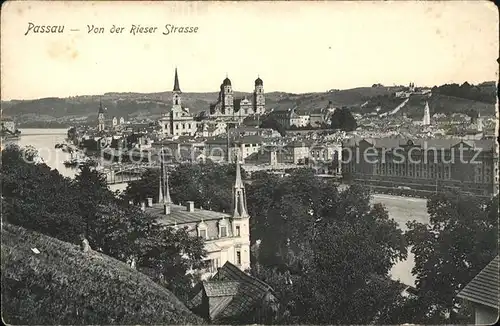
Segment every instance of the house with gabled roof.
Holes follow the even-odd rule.
[[[500,259],[497,255],[478,275],[459,292],[458,297],[471,303],[474,309],[475,325],[495,324],[499,317],[500,295],[500,279],[499,275]]]
[[[268,323],[273,321],[276,317],[278,312],[279,304],[274,291],[268,284],[244,272],[236,266],[227,261],[210,280],[201,282],[197,286],[197,294],[189,301],[188,306],[191,310],[211,323],[224,324],[237,324]]]
[[[207,264],[207,269],[195,271],[204,279],[214,275],[219,267],[229,261],[240,269],[245,270],[250,269],[250,216],[247,209],[246,193],[241,174],[240,160],[236,161],[236,178],[233,189],[232,208],[231,213],[213,211],[199,206],[195,208],[195,201],[188,201],[183,205],[175,205],[170,197],[169,176],[165,164],[161,164],[161,170],[158,182],[159,187],[158,198],[148,198],[147,206],[144,202],[143,211],[156,218],[157,222],[166,226],[174,228],[184,228],[190,235],[201,237],[204,241],[204,248],[207,254],[205,259]]]

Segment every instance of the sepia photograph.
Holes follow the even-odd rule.
[[[489,1],[26,1],[3,1],[1,12],[1,165],[1,317],[5,325],[491,325],[498,321],[500,301],[499,194],[499,9]]]

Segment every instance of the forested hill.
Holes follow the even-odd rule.
[[[94,251],[84,253],[78,246],[49,237],[14,225],[3,223],[1,232],[2,306],[2,318],[8,324],[42,325],[47,324],[115,324],[119,325],[158,324],[202,324],[201,319],[194,315],[169,291],[124,263]]]
[[[95,119],[101,99],[109,117],[115,116],[128,118],[139,117],[155,118],[168,111],[171,105],[172,92],[162,92],[158,93],[107,93],[101,96],[95,95],[60,98],[55,97],[23,101],[15,100],[1,102],[4,115],[16,118],[19,122],[36,121],[64,121],[70,118],[85,117]],[[330,100],[336,108],[345,106],[359,112],[363,112],[375,109],[376,105],[367,105],[372,101],[384,103],[384,111],[393,110],[400,101],[393,95],[398,91],[405,90],[404,86],[394,86],[388,87],[375,83],[372,87],[362,87],[344,90],[337,90],[333,89],[325,92],[297,94],[281,92],[274,92],[266,93],[266,108],[271,109],[279,109],[296,107],[305,111],[326,107]],[[479,106],[486,113],[494,114],[496,99],[496,87],[494,82],[487,82],[476,85],[471,85],[466,82],[461,85],[455,84],[432,87],[432,95],[443,95],[443,97],[434,97],[433,102],[444,113],[462,112],[462,106]],[[210,104],[216,102],[218,95],[217,91],[208,93],[183,93],[182,97],[183,105],[193,112],[208,111]],[[235,97],[243,97],[252,98],[252,93],[235,92]],[[452,97],[453,101],[448,100]]]

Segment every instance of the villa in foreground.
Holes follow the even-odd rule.
[[[158,202],[154,204],[151,198],[144,210],[153,216],[157,217],[158,222],[174,228],[187,227],[189,234],[205,239],[205,250],[207,251],[208,269],[202,273],[202,279],[212,276],[228,261],[243,271],[250,269],[250,252],[249,221],[250,217],[247,210],[245,189],[241,176],[240,165],[238,160],[236,172],[236,179],[233,191],[233,211],[229,214],[194,207],[194,201],[188,201],[185,206],[173,204],[171,199],[167,173],[162,166],[160,178],[160,193]]]

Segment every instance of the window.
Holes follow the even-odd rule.
[[[219,265],[219,259],[217,258],[215,259],[210,259],[208,262],[208,269],[210,273],[214,273],[217,272]]]
[[[199,237],[200,237],[204,239],[208,238],[207,237],[207,230],[205,229],[199,229]]]
[[[241,265],[241,252],[242,251],[238,250],[236,252],[236,263],[237,265]]]
[[[221,226],[220,229],[220,237],[227,237],[227,226]]]
[[[240,226],[236,226],[236,236],[240,236]]]

